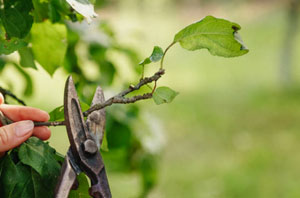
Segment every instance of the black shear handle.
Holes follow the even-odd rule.
[[[105,168],[102,168],[102,169],[98,175],[97,176],[97,180],[98,182],[96,183],[92,181],[92,185],[90,189],[89,190],[90,195],[95,198],[110,198],[112,197],[111,194],[108,182],[106,173]]]

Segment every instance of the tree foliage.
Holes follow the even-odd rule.
[[[117,52],[126,56],[133,66],[132,70],[137,74],[144,76],[144,67],[150,63],[161,62],[160,69],[163,69],[163,61],[167,52],[174,44],[178,43],[187,50],[208,49],[212,55],[227,57],[240,56],[248,52],[237,32],[240,28],[239,24],[209,16],[192,25],[188,26],[176,34],[172,43],[164,51],[160,46],[155,46],[151,55],[141,62],[137,53],[129,47],[120,45],[114,35],[113,30],[105,20],[98,23],[96,32],[106,39],[101,39],[86,31],[80,23],[85,19],[89,22],[96,16],[93,5],[87,0],[82,1],[74,0],[2,0],[1,4],[0,39],[0,73],[7,67],[15,67],[24,78],[27,84],[23,94],[28,95],[32,94],[34,83],[26,70],[31,69],[37,69],[39,65],[52,76],[59,67],[72,75],[84,110],[88,109],[95,89],[98,84],[105,88],[111,86],[114,81],[118,71],[113,60],[108,57],[111,52]],[[129,105],[116,108],[112,107],[108,109],[107,117],[106,134],[102,148],[102,154],[105,160],[107,169],[111,171],[138,171],[142,178],[142,196],[146,196],[157,180],[157,153],[146,146],[142,133],[151,136],[151,131],[148,120],[142,116],[140,109],[137,105]],[[6,197],[52,197],[55,184],[63,157],[47,144],[35,138],[31,138],[19,147],[9,152],[0,162],[0,194]],[[156,104],[169,103],[177,96],[177,92],[167,87],[156,87],[156,80],[155,85],[150,91]],[[87,52],[88,60],[96,65],[97,77],[92,80],[85,73],[85,66],[79,61],[80,57],[77,49],[79,45]],[[77,177],[82,185],[77,191],[71,192],[72,197],[88,197],[87,192],[88,184],[84,175]],[[50,113],[52,121],[63,121],[63,107],[58,107]],[[7,55],[18,52],[20,58],[18,62]],[[125,82],[126,87],[129,82]]]

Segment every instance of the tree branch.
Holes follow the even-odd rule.
[[[8,95],[9,96],[11,97],[19,103],[25,106],[26,106],[25,102],[17,97],[17,96],[12,93],[8,90],[4,89],[5,88],[0,87],[0,91],[2,94],[4,98]]]
[[[91,113],[96,110],[99,110],[106,107],[116,103],[122,104],[133,103],[137,101],[152,98],[152,93],[150,93],[142,95],[135,96],[131,98],[125,98],[125,96],[132,92],[137,90],[139,89],[143,86],[152,82],[156,82],[157,80],[161,78],[161,76],[165,74],[165,70],[161,69],[152,76],[141,79],[139,83],[137,85],[133,86],[131,86],[127,89],[114,96],[107,100],[103,103],[97,104],[93,106],[82,114],[85,116],[87,116]]]
[[[152,98],[154,92],[156,87],[156,83],[161,77],[161,76],[165,74],[165,70],[164,69],[160,69],[160,70],[153,75],[154,76],[142,78],[137,85],[133,85],[129,86],[129,88],[121,92],[105,101],[105,102],[93,105],[93,106],[82,114],[86,117],[91,113],[94,111],[102,109],[113,104],[125,104],[134,103],[141,100],[144,100]],[[138,95],[128,98],[124,97],[134,91],[138,90],[143,86],[153,82],[155,82],[155,85],[151,93],[147,93],[142,95]],[[57,121],[53,122],[34,122],[34,123],[36,127],[41,126],[61,126],[65,125],[65,121]],[[2,123],[4,125],[12,123],[11,119],[10,121],[0,110],[0,120]]]

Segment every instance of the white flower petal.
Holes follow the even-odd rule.
[[[95,12],[94,9],[94,5],[92,4],[87,0],[66,0],[70,5],[72,8],[85,17],[88,23],[91,23],[92,19],[98,16]]]

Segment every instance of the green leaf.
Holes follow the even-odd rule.
[[[16,38],[7,39],[5,33],[5,32],[2,26],[0,26],[0,54],[4,54],[7,55],[12,53],[17,50],[26,46],[27,44],[26,42],[20,39]]]
[[[89,47],[89,51],[91,59],[93,59],[98,65],[99,70],[100,68],[101,77],[100,84],[104,86],[111,85],[113,81],[117,70],[116,69],[114,65],[114,64],[107,60],[106,56],[107,48],[98,44],[91,44]]]
[[[145,66],[144,65],[152,63],[152,62],[156,62],[160,61],[164,54],[164,52],[162,48],[158,46],[155,46],[152,53],[150,57],[146,58],[145,60],[138,64]]]
[[[63,121],[64,119],[64,106],[60,106],[56,108],[49,113],[50,117],[49,121]]]
[[[161,87],[157,88],[153,94],[153,98],[154,102],[158,105],[165,103],[169,103],[173,101],[173,100],[179,93],[167,87]]]
[[[64,106],[60,106],[56,108],[49,113],[50,117],[49,121],[63,121],[64,119]],[[81,101],[80,100],[80,104],[82,112],[83,112],[89,109],[90,107],[89,105]]]
[[[105,132],[103,138],[103,140],[101,146],[101,151],[108,152],[109,151],[107,137],[106,133],[108,132]]]
[[[32,0],[33,6],[34,7],[33,14],[36,22],[41,22],[47,19],[48,17],[48,12],[49,14],[48,7],[48,3],[43,1],[37,0]]]
[[[89,192],[89,188],[90,188],[87,178],[85,175],[86,174],[81,173],[81,174],[77,176],[77,180],[79,183],[79,188],[76,190],[74,190],[70,191],[69,197],[74,198],[90,198],[90,196],[88,192]]]
[[[56,69],[62,65],[66,53],[67,47],[66,39],[67,31],[65,25],[61,24],[53,24],[49,21],[46,21],[42,23],[35,23],[32,28],[31,34],[32,46],[33,53],[35,58],[47,72],[52,76]]]
[[[13,64],[15,67],[20,73],[24,78],[25,80],[25,84],[26,82],[25,86],[24,95],[28,96],[32,94],[33,90],[33,83],[30,75],[24,70],[16,64]]]
[[[52,148],[46,143],[35,137],[30,137],[26,142],[21,145],[19,149],[18,156],[21,162],[33,168],[43,179],[47,179],[47,185],[55,187],[56,181],[60,173],[60,166],[59,164],[56,160],[55,154],[55,150]]]
[[[18,50],[20,57],[20,65],[23,67],[28,67],[30,68],[37,69],[36,64],[35,66],[34,59],[32,49],[28,47],[23,47],[25,48],[22,48]]]
[[[13,152],[11,152],[3,158],[3,172],[0,177],[0,187],[1,185],[0,191],[1,197],[18,198],[20,197],[25,198],[41,198],[39,197],[52,198],[53,196],[53,190],[55,186],[48,183],[48,182],[52,177],[43,179],[37,172],[30,167],[20,162]]]
[[[141,198],[142,197],[147,197],[147,196],[150,191],[155,185],[157,182],[158,169],[157,164],[157,160],[156,156],[146,153],[143,154],[145,155],[142,155],[140,160],[139,167],[142,176],[143,190]]]
[[[6,60],[2,57],[0,55],[0,74],[2,72],[6,64]]]
[[[237,32],[241,27],[237,24],[223,19],[219,19],[212,16],[208,16],[198,22],[188,26],[175,35],[174,43],[179,42],[182,47],[186,49],[191,51],[205,48],[213,55],[227,57],[233,57],[240,56],[245,54],[249,51],[243,43],[240,38]]]
[[[10,38],[12,37],[23,38],[28,34],[32,26],[33,22],[33,18],[31,14],[30,13],[33,8],[33,5],[31,0],[5,0],[4,3],[4,8],[2,12],[1,11],[1,16],[2,22],[7,34]]]

